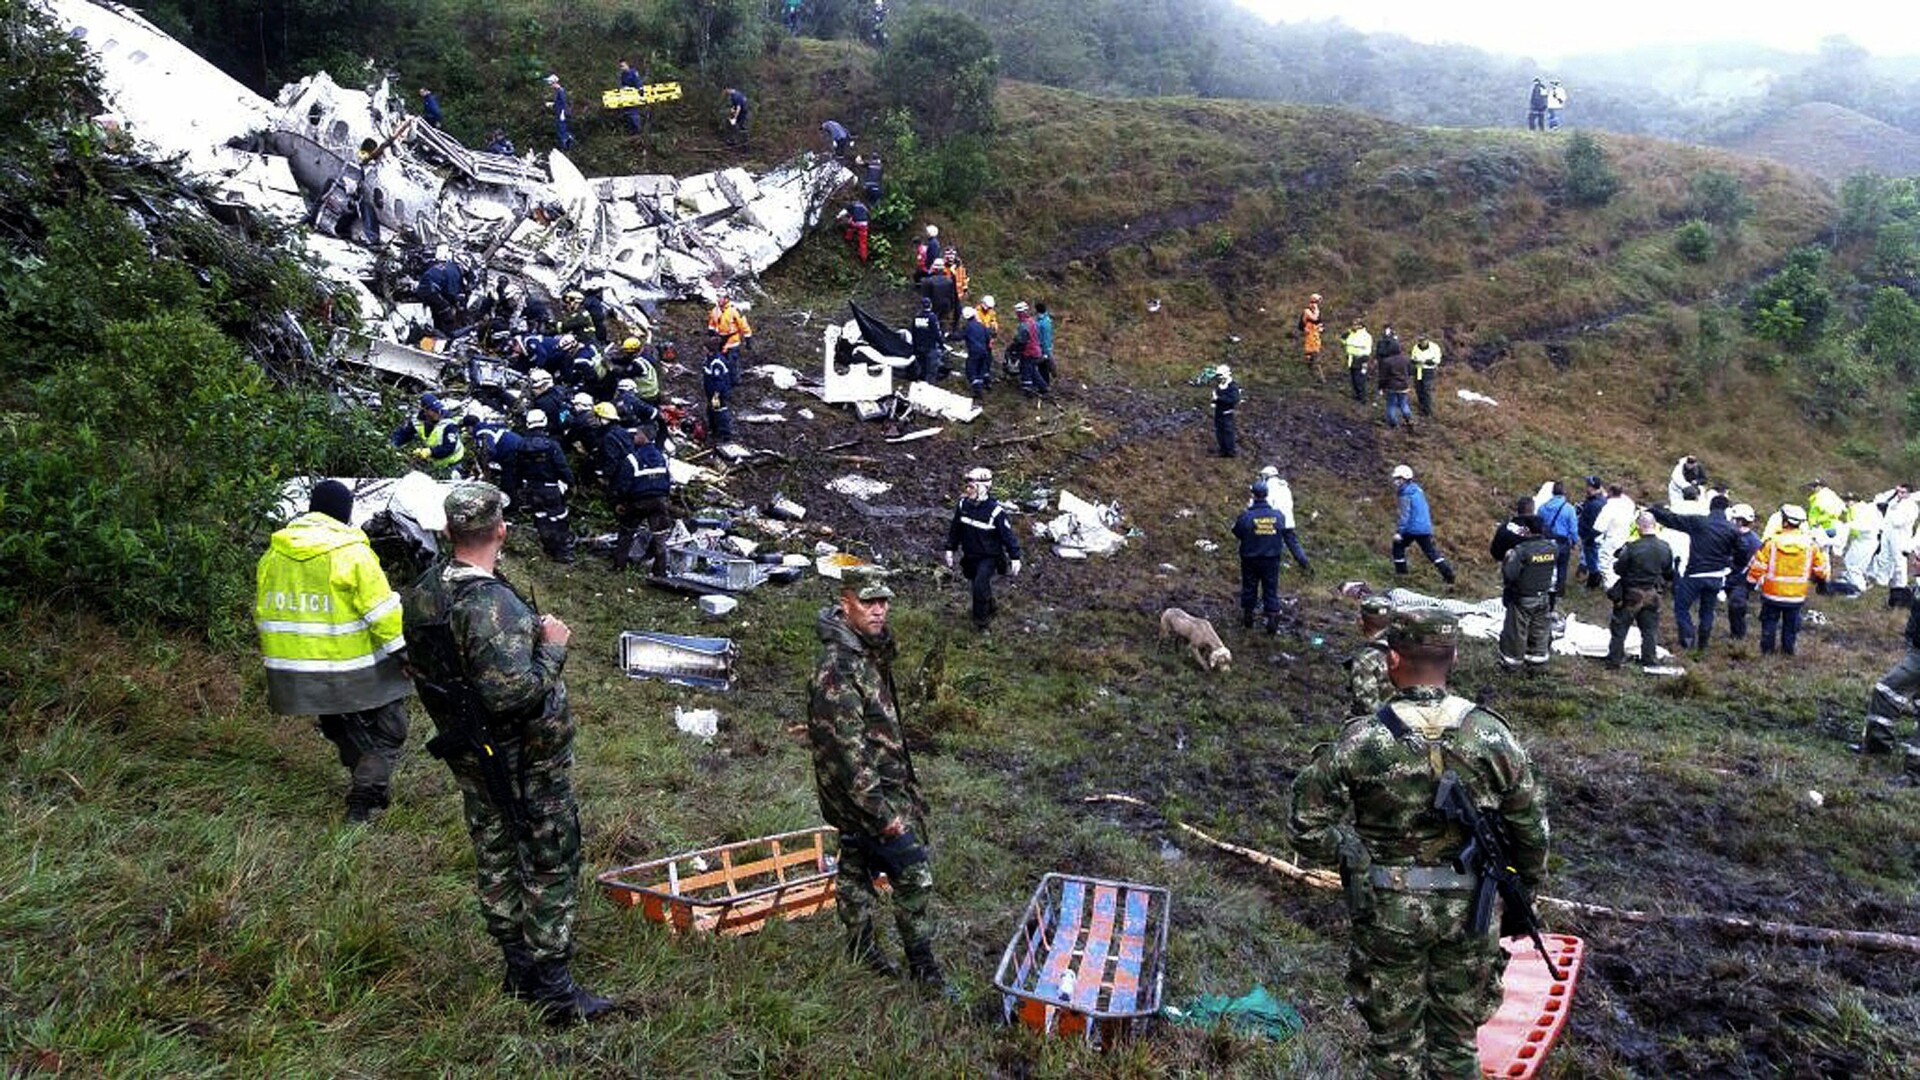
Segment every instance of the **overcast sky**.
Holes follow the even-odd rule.
[[[1908,0],[1842,0],[1838,2],[1789,4],[1774,0],[1563,0],[1349,0],[1336,4],[1286,0],[1237,0],[1272,21],[1324,21],[1336,18],[1359,31],[1397,33],[1415,40],[1467,44],[1492,52],[1546,59],[1578,52],[1608,51],[1640,44],[1738,40],[1812,53],[1822,37],[1841,33],[1877,55],[1920,55],[1920,5]]]

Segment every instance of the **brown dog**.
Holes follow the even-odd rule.
[[[1231,654],[1209,621],[1190,614],[1179,608],[1167,608],[1160,617],[1160,637],[1163,641],[1170,636],[1175,636],[1185,641],[1196,663],[1207,671],[1230,671]]]

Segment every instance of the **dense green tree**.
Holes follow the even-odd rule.
[[[876,65],[876,77],[889,106],[909,110],[926,141],[937,146],[958,135],[988,133],[995,127],[993,98],[999,65],[993,43],[979,22],[964,14],[920,8],[892,34]]]
[[[1738,178],[1724,170],[1708,168],[1695,173],[1689,182],[1689,209],[1699,218],[1725,229],[1731,229],[1753,212],[1753,205]]]
[[[1791,253],[1784,267],[1754,290],[1752,327],[1757,335],[1791,346],[1803,346],[1817,338],[1825,327],[1832,305],[1832,294],[1824,280],[1828,256],[1824,249],[1810,245]]]
[[[1862,346],[1878,364],[1890,368],[1903,377],[1911,377],[1920,371],[1920,306],[1903,289],[1887,286],[1875,290],[1861,334]]]

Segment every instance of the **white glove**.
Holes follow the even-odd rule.
[[[948,550],[944,552],[944,563],[950,570],[954,565],[955,560],[953,551]]]
[[[1010,562],[1010,574],[1017,577],[1021,571],[1021,560],[1015,559]]]

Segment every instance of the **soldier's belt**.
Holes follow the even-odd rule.
[[[1375,865],[1370,868],[1369,879],[1375,887],[1404,892],[1474,891],[1478,883],[1478,876],[1470,873],[1461,873],[1446,866],[1391,866]]]

